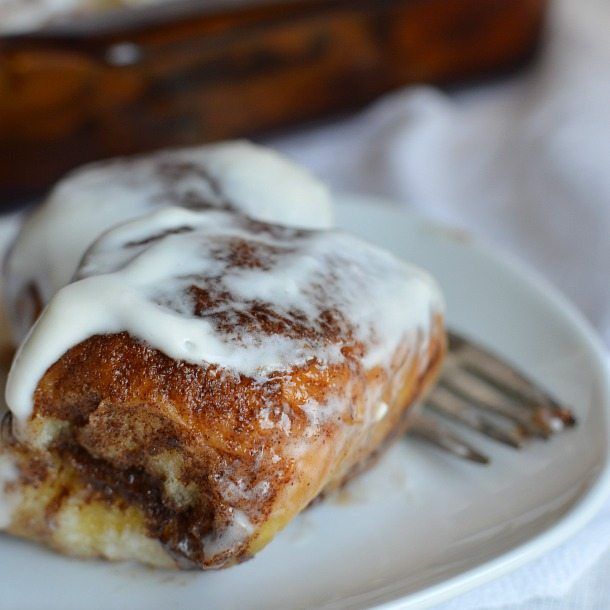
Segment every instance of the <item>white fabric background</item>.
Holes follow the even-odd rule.
[[[610,0],[556,0],[541,58],[526,72],[505,82],[449,95],[432,88],[415,87],[392,94],[356,116],[273,140],[272,144],[302,162],[338,189],[385,195],[431,217],[457,225],[509,251],[551,278],[581,309],[610,344]],[[490,609],[610,609],[610,499],[604,511],[571,541],[529,565],[442,606],[443,610]]]

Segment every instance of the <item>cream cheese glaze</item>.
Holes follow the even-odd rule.
[[[236,141],[198,147],[163,151],[143,156],[99,162],[74,171],[58,183],[44,203],[27,218],[6,261],[6,301],[14,342],[19,343],[32,325],[35,317],[31,300],[33,290],[43,307],[56,291],[71,280],[84,252],[101,233],[117,224],[137,217],[161,206],[170,205],[194,209],[210,207],[238,211],[260,220],[291,226],[326,228],[332,225],[330,196],[325,186],[306,171],[272,150],[243,141]]]
[[[263,380],[272,372],[286,370],[315,358],[322,364],[340,361],[344,356],[341,348],[350,343],[364,347],[364,367],[388,366],[400,343],[417,344],[417,337],[428,337],[434,315],[443,311],[442,299],[434,281],[424,272],[356,238],[337,231],[314,231],[265,224],[237,214],[214,210],[198,211],[168,206],[106,232],[86,253],[74,282],[58,290],[17,352],[7,383],[7,403],[18,421],[24,422],[31,415],[35,388],[45,371],[70,348],[93,335],[125,331],[175,359],[198,364],[216,364],[231,372]]]

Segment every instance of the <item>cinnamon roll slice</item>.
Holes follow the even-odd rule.
[[[83,259],[74,281],[56,293],[16,355],[6,389],[11,415],[4,430],[0,487],[3,492],[2,525],[11,533],[47,544],[60,552],[76,556],[134,560],[158,566],[221,568],[252,557],[315,498],[342,484],[406,428],[408,410],[432,382],[444,353],[443,306],[436,285],[426,274],[384,251],[341,232],[280,227],[222,211],[198,211],[169,207],[114,228],[95,242]]]
[[[161,151],[136,157],[115,159],[94,163],[73,171],[56,185],[47,198],[25,221],[5,264],[5,299],[15,346],[23,339],[36,318],[57,290],[70,282],[86,249],[105,231],[118,224],[167,205],[196,209],[218,208],[246,214],[257,219],[278,224],[311,228],[329,228],[332,222],[330,196],[325,186],[306,171],[272,150],[243,140],[196,147]]]

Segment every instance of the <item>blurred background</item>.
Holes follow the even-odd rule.
[[[307,166],[338,190],[370,193],[465,230],[497,246],[544,274],[577,304],[610,346],[610,2],[603,0],[153,0],[0,0],[0,205],[8,213],[42,196],[53,182],[71,168],[91,160],[155,149],[244,136],[271,144]],[[573,541],[532,565],[450,603],[450,608],[610,608],[610,507]]]

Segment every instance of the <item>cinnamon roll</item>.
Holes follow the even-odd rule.
[[[370,462],[389,441],[404,431],[408,410],[433,381],[444,351],[443,308],[438,288],[429,276],[386,252],[341,232],[280,226],[225,211],[184,209],[173,205],[115,227],[96,240],[80,262],[73,281],[57,291],[20,348],[11,370],[6,392],[11,421],[5,421],[0,461],[1,525],[15,535],[35,540],[73,556],[135,560],[157,566],[221,568],[253,556],[314,499],[343,483]]]

